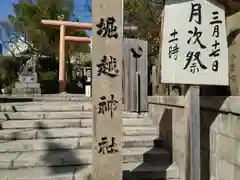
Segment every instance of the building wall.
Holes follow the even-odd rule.
[[[200,114],[201,124],[201,180],[240,180],[240,97],[207,97],[201,97],[200,104],[201,102],[201,112]],[[163,97],[157,96],[149,97],[149,114],[158,128],[159,128],[159,136],[164,140],[165,144],[172,152],[172,160],[178,165],[180,177],[181,180],[186,180],[189,174],[189,168],[186,160],[189,153],[186,144],[189,135],[185,133],[186,123],[187,123],[184,117],[184,105],[185,101],[183,96],[167,96]]]

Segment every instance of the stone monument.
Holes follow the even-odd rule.
[[[27,62],[20,67],[20,70],[18,74],[19,80],[19,82],[15,83],[15,88],[13,88],[12,94],[41,94],[41,90],[40,85],[38,82],[38,78],[36,70],[38,58],[38,55],[33,55]]]
[[[122,102],[122,74],[123,30],[123,4],[122,0],[92,0],[92,40],[93,44],[92,53],[92,93],[93,115],[93,130],[92,163],[92,180],[123,180],[122,165],[122,141],[123,143],[122,134],[122,117],[121,112]]]

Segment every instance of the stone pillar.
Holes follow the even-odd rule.
[[[92,0],[92,20],[93,28],[92,43],[93,41],[92,50],[92,87],[93,119],[93,156],[92,158],[93,180],[122,180],[122,159],[121,152],[122,130],[121,110],[122,100],[122,55],[123,33],[123,0]]]

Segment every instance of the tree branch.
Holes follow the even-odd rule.
[[[6,49],[11,53],[14,58],[15,56],[15,55],[13,51],[11,50],[10,49],[5,43],[7,42],[0,40],[2,43],[2,44],[5,48]]]

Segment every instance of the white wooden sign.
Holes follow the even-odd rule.
[[[205,0],[166,0],[164,12],[164,17],[162,47],[162,71],[161,69],[163,83],[197,84],[214,85],[228,85],[228,52],[226,31],[225,14],[224,8],[218,4]]]
[[[91,97],[91,85],[86,85],[85,88],[85,93],[86,97]]]

